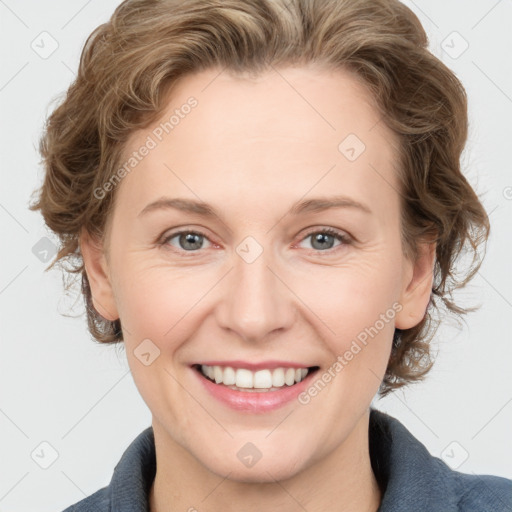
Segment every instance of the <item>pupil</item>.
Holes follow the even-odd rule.
[[[188,233],[186,234],[181,236],[180,238],[180,242],[182,242],[182,247],[189,250],[194,249],[200,248],[201,243],[197,242],[201,240],[201,235],[196,234],[192,233]],[[194,246],[194,242],[198,244],[198,246]]]
[[[320,233],[319,233],[315,236],[313,236],[313,247],[322,249],[326,246],[321,244],[329,241],[332,243],[326,248],[331,248],[332,246],[333,236],[328,234]],[[315,247],[315,242],[320,242],[320,247]]]

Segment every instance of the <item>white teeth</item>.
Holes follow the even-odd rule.
[[[242,369],[238,369],[236,372],[236,379],[235,386],[242,388],[253,388],[253,374],[250,370]],[[220,371],[220,367],[216,366],[213,368],[219,368]]]
[[[222,369],[218,366],[215,366],[213,367],[214,379],[217,384],[222,382],[223,380],[223,373]]]
[[[285,374],[285,381],[286,385],[290,386],[294,384],[295,380],[295,370],[292,368],[287,368]]]
[[[273,387],[280,387],[284,386],[285,382],[284,369],[282,368],[276,368],[272,373],[272,383]]]
[[[236,374],[235,370],[231,367],[226,367],[225,369],[224,367],[223,378],[223,384],[228,385],[235,385],[236,381]]]
[[[290,386],[303,380],[308,373],[308,368],[276,368],[272,370],[268,369],[260,370],[253,372],[247,369],[227,367],[201,365],[201,372],[207,377],[218,384],[223,384],[227,386],[235,386],[239,388],[269,390],[272,388],[279,388],[285,385]]]
[[[214,380],[214,367],[210,366],[202,365],[201,368],[202,373],[206,376],[210,378],[212,380]]]
[[[272,375],[270,370],[261,370],[254,373],[254,383],[253,388],[268,388],[272,387]]]

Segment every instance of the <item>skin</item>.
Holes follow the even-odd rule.
[[[391,349],[394,328],[409,329],[422,320],[431,294],[434,245],[420,245],[420,257],[414,262],[404,257],[400,234],[400,214],[394,134],[384,126],[364,87],[350,73],[303,66],[270,71],[251,79],[211,69],[185,77],[173,91],[161,120],[165,120],[192,95],[199,103],[116,187],[116,202],[104,247],[83,231],[80,244],[96,310],[108,320],[122,319],[127,358],[137,387],[152,413],[158,467],[150,498],[151,512],[197,509],[201,511],[303,510],[376,511],[382,497],[370,464],[368,445],[369,406],[383,379]],[[304,366],[319,365],[321,374],[346,352],[358,334],[398,303],[401,309],[307,406],[295,401],[265,415],[234,411],[208,395],[190,365],[196,361],[240,359],[257,362],[272,359],[304,362]],[[349,207],[292,215],[286,213],[295,202],[337,193],[369,206],[371,214]],[[206,218],[172,209],[164,209],[138,216],[146,205],[164,196],[201,200],[214,206],[219,217]],[[337,147],[350,132],[357,135],[367,148],[355,161],[349,161]],[[161,354],[147,367],[133,354],[138,345],[148,337]],[[237,247],[250,235],[264,250],[250,265],[237,252]],[[178,235],[158,246],[158,240],[185,228],[205,234],[189,251]],[[263,454],[255,465],[247,468],[235,455],[249,441]],[[126,156],[141,146],[160,121],[132,135],[126,145]],[[334,238],[321,245],[311,235],[330,227],[352,238],[349,244]]]

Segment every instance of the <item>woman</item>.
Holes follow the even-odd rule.
[[[459,158],[468,134],[465,90],[453,73],[427,50],[426,34],[412,11],[395,0],[201,0],[171,1],[127,0],[89,38],[82,54],[79,72],[63,103],[52,113],[40,147],[47,170],[39,200],[34,206],[63,241],[56,261],[75,258],[75,271],[81,273],[90,331],[100,343],[124,343],[135,383],[152,413],[152,424],[126,449],[109,485],[66,510],[125,511],[224,510],[463,511],[512,510],[512,482],[498,476],[460,474],[435,457],[395,419],[370,407],[372,398],[423,378],[432,366],[428,343],[435,329],[434,312],[443,305],[453,314],[465,313],[451,298],[451,291],[469,281],[479,267],[478,250],[489,234],[487,213],[460,170]],[[476,257],[461,279],[458,255],[468,248]]]

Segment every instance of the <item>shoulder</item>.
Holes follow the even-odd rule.
[[[126,449],[114,469],[110,483],[84,499],[66,508],[63,512],[105,512],[118,511],[127,512],[133,510],[147,510],[149,491],[156,472],[156,461],[153,431],[151,425],[138,435]]]
[[[480,512],[484,510],[488,510],[498,512],[512,512],[512,480],[494,475],[466,474],[446,468],[451,475],[451,479],[458,499],[457,507],[462,512]]]
[[[498,476],[461,473],[453,469],[441,459],[431,454],[427,449],[399,420],[372,408],[370,419],[370,452],[372,467],[380,485],[384,490],[382,502],[379,512],[428,512],[432,511],[453,512],[512,512],[512,480]]]
[[[111,501],[109,495],[109,487],[105,487],[100,489],[93,494],[70,506],[62,511],[65,512],[110,512],[111,506]]]

